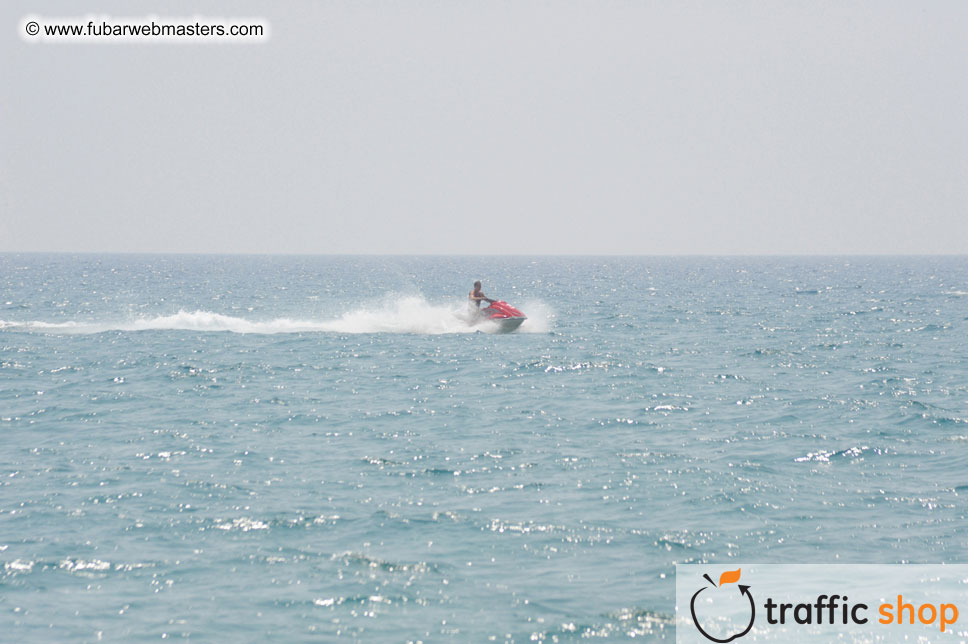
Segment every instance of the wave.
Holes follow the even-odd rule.
[[[142,331],[172,331],[227,332],[246,334],[319,333],[358,334],[374,333],[447,334],[483,332],[492,333],[498,330],[496,325],[486,322],[473,325],[469,323],[465,305],[433,304],[422,297],[403,297],[392,301],[351,310],[334,319],[320,320],[281,317],[262,321],[198,310],[192,312],[181,310],[174,314],[112,322],[80,322],[76,321],[56,322],[35,321],[21,322],[0,320],[0,330],[17,330],[56,334],[92,334],[113,331],[131,332]],[[530,318],[519,328],[519,333],[547,333],[554,315],[547,305],[537,301],[524,304],[524,309]]]

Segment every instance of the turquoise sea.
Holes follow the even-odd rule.
[[[750,561],[794,563],[964,563],[968,537],[968,257],[648,258],[138,256],[0,255],[0,631],[4,642],[141,642],[167,640],[255,642],[553,642],[639,639],[674,641],[675,563]],[[477,333],[456,315],[476,278],[489,296],[507,300],[530,317],[517,334]]]

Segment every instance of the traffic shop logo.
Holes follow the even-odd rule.
[[[744,636],[752,629],[755,619],[755,602],[750,591],[750,586],[738,584],[741,576],[741,569],[723,572],[720,576],[718,586],[706,573],[702,576],[708,583],[699,588],[693,595],[690,602],[690,610],[693,622],[701,634],[708,640],[722,644],[727,643]],[[712,593],[718,595],[716,605],[724,604],[729,605],[737,601],[745,606],[748,601],[749,620],[743,630],[722,638],[713,636],[703,627],[702,622],[697,614],[696,605],[697,601],[703,593],[707,593],[704,599],[708,598]],[[704,615],[703,619],[708,625],[716,615]],[[738,591],[738,595],[729,596]]]

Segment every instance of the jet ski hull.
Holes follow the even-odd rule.
[[[491,321],[496,324],[499,333],[509,333],[518,329],[527,318],[525,317],[516,317],[514,318],[508,318],[493,320]]]
[[[518,329],[527,318],[521,311],[503,301],[495,301],[486,308],[481,310],[480,312],[484,320],[493,324],[499,333],[509,333]]]

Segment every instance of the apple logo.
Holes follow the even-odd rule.
[[[693,621],[696,627],[703,636],[711,641],[724,644],[747,634],[752,628],[755,617],[755,603],[747,585],[738,585],[739,595],[727,594],[729,589],[723,587],[727,584],[738,582],[741,574],[741,568],[734,571],[727,571],[721,574],[718,587],[708,575],[702,575],[711,585],[701,587],[691,598],[690,609]],[[744,596],[749,601],[749,621],[744,630],[724,638],[718,638],[711,635],[704,630],[697,616],[696,607],[696,602],[701,593],[711,588],[715,591],[717,602],[717,607],[724,604],[730,608],[737,601],[743,602],[745,608]]]

